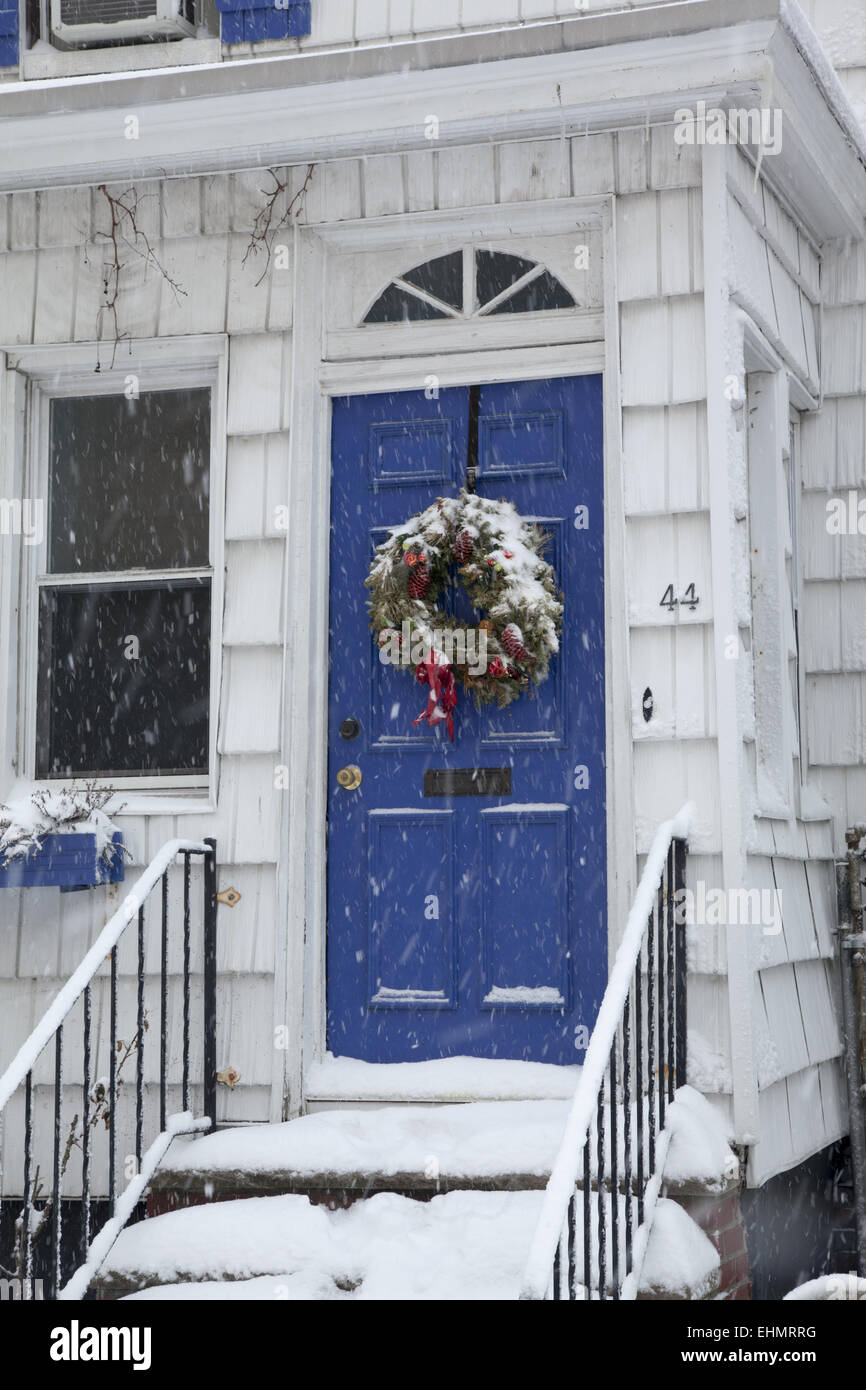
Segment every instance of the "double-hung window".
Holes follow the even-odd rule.
[[[172,786],[206,787],[212,766],[214,709],[213,435],[215,381],[97,391],[42,389],[37,404],[37,449],[41,459],[45,518],[44,539],[37,556],[31,623],[31,766],[36,779],[103,778],[120,787],[144,787],[149,779],[170,779]]]

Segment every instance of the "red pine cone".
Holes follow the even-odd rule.
[[[501,643],[506,651],[514,660],[526,662],[535,660],[530,655],[523,643],[522,634],[516,624],[508,624],[501,635]]]
[[[455,541],[452,547],[453,558],[458,565],[462,565],[468,562],[473,552],[474,547],[472,538],[467,530],[463,530]]]
[[[430,587],[431,579],[427,564],[422,561],[415,566],[408,580],[408,594],[414,599],[424,599]]]

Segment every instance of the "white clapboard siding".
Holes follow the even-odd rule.
[[[773,251],[769,249],[768,260],[773,298],[775,304],[778,336],[796,365],[808,377],[809,355],[806,348],[804,318],[801,309],[799,288]]]
[[[689,977],[687,995],[688,1018],[687,1073],[688,1083],[704,1093],[722,1093],[731,1091],[731,1069],[730,1018],[727,981],[725,977],[696,974]]]
[[[820,862],[814,859],[806,864],[806,871],[820,955],[824,958],[832,957],[835,949],[832,933],[836,925],[837,910],[836,903],[835,871],[832,859]]]
[[[162,219],[161,234],[163,238],[186,237],[198,237],[202,230],[202,204],[201,181],[196,178],[177,178],[164,180],[160,188]]]
[[[495,160],[493,145],[449,148],[436,152],[438,175],[438,205],[441,209],[464,207],[494,203],[496,199]]]
[[[774,860],[779,857],[798,860],[804,859],[808,852],[804,823],[795,819],[778,819],[772,818],[770,822],[774,844]]]
[[[624,304],[621,311],[622,405],[657,405],[705,399],[706,390],[703,303],[702,296],[682,296],[659,301],[637,301]]]
[[[227,239],[227,261],[226,268],[228,280],[225,312],[226,316],[225,327],[230,334],[253,334],[265,332],[268,327],[268,309],[276,268],[276,260],[273,255],[269,261],[265,250],[255,246],[251,249],[250,237],[242,233],[234,233]],[[284,238],[277,237],[276,242],[290,251],[290,239],[287,234]],[[213,287],[216,294],[217,281]]]
[[[35,192],[19,192],[11,195],[11,204],[9,226],[9,245],[11,250],[27,250],[35,248],[37,244],[37,196]]]
[[[866,247],[863,242],[853,240],[830,247],[825,254],[823,284],[825,304],[829,306],[862,305],[866,302]]]
[[[289,387],[290,345],[287,334],[263,334],[231,337],[229,351],[229,376],[227,430],[229,435],[248,435],[278,431],[287,427],[286,413]]]
[[[786,1076],[809,1065],[810,1060],[803,1021],[798,1002],[796,977],[793,964],[781,964],[760,972],[759,985],[766,1014],[768,1033],[774,1047],[781,1076]]]
[[[79,248],[59,248],[48,254],[39,255],[37,267],[35,313],[33,328],[33,342],[44,342],[69,341],[73,336],[75,295],[69,291],[74,286],[81,254]]]
[[[699,195],[693,190],[682,189],[637,194],[619,199],[617,206],[617,291],[621,301],[691,294],[703,289],[702,245]]]
[[[275,787],[276,759],[268,755],[246,755],[239,757],[224,755],[220,761],[219,795],[216,813],[184,815],[182,822],[183,832],[193,838],[216,836],[218,861],[222,865],[276,863],[278,859],[282,810],[287,794]]]
[[[792,958],[784,929],[783,908],[777,921],[748,926],[743,928],[751,933],[755,942],[754,956],[757,964],[763,969],[786,963]],[[763,895],[774,895],[778,886],[772,858],[756,855],[748,856],[746,885],[749,890],[757,890]],[[762,905],[772,902],[775,910],[777,899],[773,896],[762,896]],[[764,926],[779,927],[778,932],[763,930]]]
[[[640,193],[647,190],[649,175],[649,133],[642,127],[631,130],[619,130],[615,137],[615,164],[616,190],[618,194]]]
[[[704,624],[712,618],[709,518],[706,512],[671,516],[631,517],[627,524],[627,537],[629,592],[629,620],[632,625],[672,628],[684,624]],[[670,585],[674,585],[673,596],[680,601],[672,611],[660,603]],[[693,611],[682,601],[692,583],[698,603]]]
[[[360,160],[346,160],[321,162],[315,166],[307,191],[298,201],[296,214],[299,222],[313,224],[359,218],[362,214],[362,165]],[[292,169],[293,185],[299,189],[306,180],[308,166]]]
[[[837,449],[845,446],[841,440],[837,443],[837,419],[840,402],[831,398],[826,398],[822,410],[815,412],[804,412],[801,417],[800,428],[800,456],[802,485],[804,489],[826,489],[835,487],[838,477],[845,475],[837,472]],[[863,403],[854,397],[852,402],[858,409],[860,425],[860,437],[862,442],[864,412]]]
[[[772,1176],[790,1166],[793,1150],[787,1088],[784,1080],[759,1092],[758,1107],[759,1120],[757,1142],[749,1147],[748,1172],[747,1180],[751,1186],[758,1186]]]
[[[252,866],[228,866],[218,874],[218,885],[221,891],[231,887],[241,894],[241,900],[233,907],[221,905],[218,912],[218,967],[220,972],[231,973],[268,974],[274,971],[277,927],[277,881],[275,867],[268,865]]]
[[[635,815],[637,850],[646,854],[659,823],[672,817],[686,801],[696,802],[697,814],[689,842],[694,852],[713,853],[719,851],[719,798],[717,749],[713,739],[663,742],[641,741],[634,745]]]
[[[701,182],[701,151],[698,145],[684,145],[676,143],[673,125],[659,125],[652,128],[650,140],[650,186],[655,189],[699,187]]]
[[[842,554],[845,537],[830,534],[827,529],[829,493],[806,493],[801,496],[801,533],[804,579],[840,579],[842,575]]]
[[[844,589],[835,581],[810,582],[803,586],[801,601],[801,657],[808,672],[835,672],[842,670],[842,620],[841,613],[843,593],[847,593],[848,585]]]
[[[833,962],[824,960],[798,962],[794,967],[810,1062],[816,1064],[837,1056],[843,1050],[839,1025],[838,1002],[834,997],[831,987],[829,971],[834,970]]]
[[[374,218],[403,213],[406,209],[405,198],[403,157],[399,154],[383,154],[365,157],[362,163],[364,186],[364,211],[366,216]]]
[[[616,182],[615,165],[615,137],[610,134],[587,135],[575,137],[571,140],[572,168],[572,189],[575,197],[606,194],[614,191]]]
[[[219,753],[237,754],[277,752],[280,745],[280,723],[283,659],[281,646],[230,647],[225,653],[222,676],[223,682],[218,748]]]
[[[14,254],[10,253],[0,257],[0,302],[3,306],[3,341],[11,345],[31,342],[35,294],[36,256],[32,251]]]
[[[863,676],[853,674],[811,675],[807,677],[807,722],[809,757],[811,762],[821,765],[844,765],[864,762],[863,693]]]
[[[499,151],[499,201],[503,202],[566,197],[571,196],[571,151],[568,139],[549,139],[504,144]]]
[[[822,1107],[826,1133],[833,1137],[840,1137],[848,1132],[848,1120],[847,1099],[843,1067],[839,1060],[824,1062],[818,1069],[820,1083]]]
[[[732,246],[732,273],[733,287],[761,324],[769,327],[773,335],[777,337],[777,324],[767,246],[734,199],[728,199],[729,228]]]
[[[40,247],[80,247],[90,234],[91,218],[91,190],[87,188],[41,190],[38,195],[38,242]]]
[[[687,922],[687,960],[689,973],[694,974],[725,976],[727,969],[727,943],[725,926],[695,920]],[[686,885],[696,897],[701,884],[705,893],[724,884],[723,864],[720,857],[689,852],[686,863]]]
[[[283,637],[282,612],[282,577],[284,546],[279,539],[256,541],[233,541],[226,544],[226,585],[225,618],[223,639],[226,646],[251,645],[279,645]]]
[[[815,961],[819,955],[819,946],[814,924],[804,862],[793,859],[775,858],[773,865],[788,959],[792,961]],[[805,1008],[801,998],[801,1007]]]
[[[825,401],[824,409],[831,411],[836,426],[833,441],[836,469],[835,481],[838,487],[862,487],[866,482],[866,399],[862,395]],[[818,414],[819,419],[823,411]]]
[[[709,489],[707,455],[706,402],[700,401],[683,405],[627,408],[622,411],[623,431],[623,462],[625,505],[628,514],[705,510],[708,506]]]
[[[795,1161],[804,1159],[829,1142],[826,1131],[821,1098],[820,1080],[817,1068],[812,1067],[787,1078],[787,1086],[793,1156]]]
[[[822,377],[825,393],[843,395],[862,394],[866,388],[866,363],[864,359],[864,322],[866,318],[866,307],[861,306],[845,307],[826,307],[824,313],[822,347]]]
[[[160,305],[158,321],[158,336],[174,336],[196,332],[216,333],[224,330],[226,318],[225,291],[227,276],[228,236],[204,238],[197,236],[162,242],[155,250],[167,275],[157,277],[160,285]]]
[[[715,703],[715,672],[712,645],[712,628],[706,624],[668,628],[634,628],[631,633],[632,730],[634,739],[715,737],[716,732]],[[643,715],[643,697],[647,688],[652,691],[653,713],[648,722]]]

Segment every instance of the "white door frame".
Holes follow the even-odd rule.
[[[294,230],[294,324],[289,408],[291,424],[289,520],[285,573],[286,614],[284,748],[290,775],[283,818],[279,877],[275,1025],[285,1025],[286,1051],[278,1052],[272,1119],[297,1114],[305,1104],[304,1076],[325,1051],[325,1006],[329,541],[331,396],[423,388],[426,375],[435,374],[442,386],[602,373],[604,385],[605,592],[607,874],[609,950],[617,945],[633,892],[635,868],[630,697],[628,663],[624,501],[622,484],[618,320],[615,289],[612,200],[565,200],[479,209],[453,214],[418,214]],[[601,230],[604,264],[604,316],[575,311],[573,340],[550,345],[544,321],[527,322],[523,347],[479,346],[479,319],[467,321],[465,345],[451,339],[448,353],[325,361],[325,306],[327,259],[331,250],[420,248],[419,261],[436,236],[456,241],[524,235],[579,234],[590,225]],[[603,323],[603,340],[583,341],[590,316]],[[489,320],[492,338],[497,334],[496,320]]]

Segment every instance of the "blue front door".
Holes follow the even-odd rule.
[[[441,390],[435,400],[413,391],[336,399],[333,404],[330,623],[328,905],[327,968],[328,1049],[335,1054],[384,1063],[462,1055],[578,1063],[607,979],[602,381],[596,376]],[[552,537],[546,552],[564,596],[563,639],[548,680],[505,709],[476,708],[461,688],[453,744],[444,726],[413,725],[428,693],[409,673],[381,663],[367,620],[365,580],[375,546],[387,530],[465,483],[469,451],[477,461],[478,495],[507,499]],[[436,795],[425,770],[497,768],[503,795]],[[337,772],[356,765],[363,779],[353,791],[338,785]],[[470,775],[451,784],[459,790],[483,785]]]

